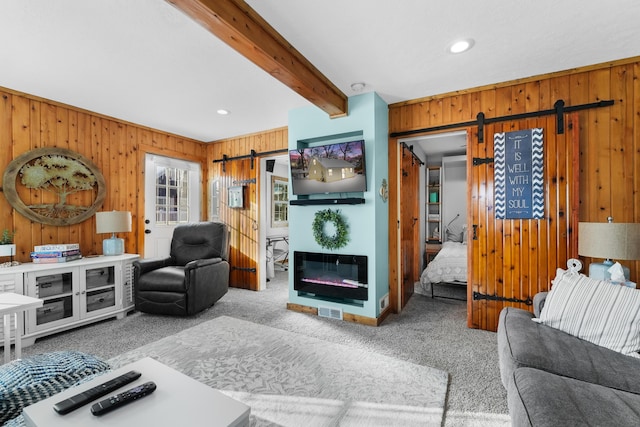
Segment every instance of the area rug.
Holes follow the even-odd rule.
[[[449,375],[439,370],[406,362],[386,356],[234,318],[223,316],[198,325],[108,360],[114,369],[145,357],[151,357],[250,406],[252,426],[394,426],[441,426]]]

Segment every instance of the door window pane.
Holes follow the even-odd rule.
[[[288,227],[288,180],[282,177],[272,176],[271,197],[271,227]]]
[[[156,175],[156,225],[174,225],[180,223],[185,223],[189,221],[189,188],[188,184],[189,170],[162,166],[157,166]]]

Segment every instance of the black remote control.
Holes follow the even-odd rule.
[[[143,384],[130,389],[109,398],[96,403],[92,405],[91,410],[92,414],[96,416],[102,415],[152,393],[156,388],[156,384],[153,382],[147,382]]]
[[[140,377],[141,373],[134,371],[130,371],[102,384],[99,385],[59,402],[54,405],[54,410],[62,415],[66,414],[98,398],[106,395],[123,386],[132,382]]]

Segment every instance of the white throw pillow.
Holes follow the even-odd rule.
[[[459,242],[463,242],[465,233],[466,225],[461,225],[453,224],[446,227],[446,241]]]
[[[541,312],[539,322],[598,345],[629,355],[640,350],[640,291],[635,289],[589,278],[584,275],[558,269],[556,277],[552,282],[552,286]]]

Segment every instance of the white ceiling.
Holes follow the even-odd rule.
[[[466,153],[467,143],[467,132],[458,130],[446,133],[440,133],[417,137],[410,138],[402,140],[408,146],[414,148],[414,152],[429,165],[433,165],[441,162],[443,157],[461,155]]]
[[[170,4],[160,0],[0,0],[0,86],[202,141],[210,141],[286,126],[288,110],[311,104],[231,49]],[[423,0],[246,0],[250,5],[348,96],[356,94],[349,88],[353,82],[365,82],[365,91],[376,91],[386,102],[391,103],[640,55],[640,2],[636,0],[484,0],[427,1]],[[460,36],[473,38],[476,46],[468,52],[452,56],[445,48]],[[220,107],[232,111],[227,117],[215,113]]]

